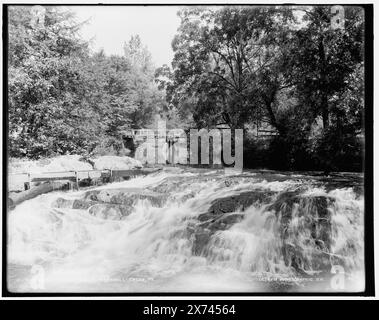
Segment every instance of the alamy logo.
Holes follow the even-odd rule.
[[[332,274],[336,274],[331,278],[330,283],[332,289],[337,291],[344,290],[345,288],[345,271],[343,267],[339,265],[334,265],[336,266],[332,266],[331,271]]]
[[[158,121],[158,130],[146,129],[137,130],[136,134],[139,139],[143,138],[144,142],[136,149],[136,158],[145,163],[152,164],[178,163],[183,164],[210,164],[210,159],[212,159],[212,164],[221,165],[222,163],[235,169],[242,172],[243,164],[243,129],[214,129],[210,130],[204,129],[193,129],[189,130],[189,140],[186,132],[182,129],[173,129],[166,131],[166,121]],[[212,153],[212,158],[209,157]]]
[[[336,6],[332,6],[331,11],[332,15],[331,22],[331,27],[333,30],[340,29],[344,29],[345,25],[345,14],[343,6],[338,5]]]
[[[45,289],[45,272],[44,268],[40,265],[33,265],[30,272],[31,272],[32,276],[30,280],[30,285],[33,290],[41,290]]]
[[[33,28],[39,28],[44,26],[45,20],[46,9],[42,6],[38,5],[36,5],[31,8],[31,19],[30,23]]]

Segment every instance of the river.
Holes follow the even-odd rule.
[[[306,173],[302,174],[258,171],[249,171],[238,174],[225,174],[219,171],[172,168],[147,176],[78,191],[60,191],[42,195],[22,203],[8,213],[7,278],[8,289],[13,292],[169,292],[309,292],[364,291],[364,218],[362,176],[358,174],[341,174],[327,178]]]

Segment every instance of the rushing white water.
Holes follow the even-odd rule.
[[[176,170],[133,179],[96,188],[90,190],[104,190],[122,188],[140,188],[144,190],[167,190],[167,200],[160,206],[154,205],[147,199],[142,199],[134,203],[131,213],[120,220],[109,220],[97,217],[82,209],[54,208],[53,203],[58,198],[81,199],[88,190],[76,192],[58,192],[42,195],[19,205],[8,213],[8,288],[12,291],[84,292],[89,291],[128,292],[198,292],[322,291],[340,290],[357,291],[364,289],[363,199],[350,188],[338,188],[328,191],[322,186],[316,186],[311,179],[299,176],[295,179],[278,174],[278,179],[265,179],[265,175],[242,174],[237,177],[228,177],[217,172],[193,173]],[[202,225],[200,217],[209,210],[216,200],[238,195],[244,192],[261,193],[270,199],[266,202],[256,201],[244,209],[240,207],[223,214],[223,221],[237,216],[242,217],[232,223],[213,228],[211,224]],[[346,279],[343,287],[333,288],[330,269],[334,265],[343,266]],[[286,192],[297,192],[293,203],[281,198]],[[207,231],[204,242],[198,238]],[[35,278],[42,275],[40,282],[36,285]],[[318,206],[323,209],[324,216],[317,210]]]

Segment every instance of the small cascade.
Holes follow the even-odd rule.
[[[8,215],[8,286],[10,290],[25,292],[37,290],[45,291],[170,292],[279,291],[330,290],[331,268],[341,266],[350,280],[348,290],[361,290],[364,277],[364,259],[363,196],[352,187],[344,186],[331,188],[309,176],[276,174],[268,176],[264,174],[244,173],[234,176],[227,176],[217,171],[205,172],[178,170],[156,173],[122,182],[75,192],[58,192],[42,195],[19,205]],[[32,279],[35,274],[31,271],[36,265],[42,267],[44,280],[41,288],[34,288]],[[321,278],[319,282],[311,281]]]

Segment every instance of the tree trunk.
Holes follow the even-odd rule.
[[[8,209],[12,209],[17,205],[27,200],[29,200],[38,196],[42,194],[48,193],[56,190],[60,190],[68,188],[68,184],[71,182],[65,181],[49,181],[51,182],[47,182],[40,184],[42,185],[37,186],[25,191],[16,193],[10,193],[8,196]]]

